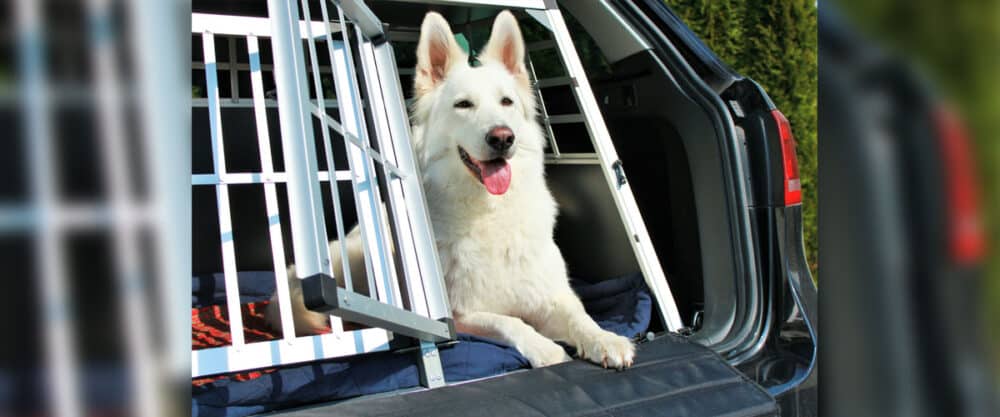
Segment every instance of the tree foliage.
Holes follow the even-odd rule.
[[[1000,85],[996,80],[1000,64],[1000,26],[996,23],[1000,12],[1000,2],[984,2],[973,0],[942,2],[923,0],[905,1],[883,0],[844,0],[839,2],[842,10],[869,38],[878,40],[881,47],[915,65],[919,72],[929,80],[937,91],[958,107],[970,128],[984,199],[982,208],[992,243],[1000,237],[1000,158],[1000,143],[995,132],[1000,131]],[[1000,369],[1000,301],[1000,245],[994,244],[988,260],[984,298],[987,333],[992,339],[997,368]]]
[[[817,152],[817,10],[812,0],[664,0],[703,41],[724,61],[737,72],[760,83],[778,107],[790,121],[797,144],[798,159],[803,192],[804,237],[807,256],[813,275],[817,277],[818,241],[817,224],[818,190],[816,184],[818,163]]]

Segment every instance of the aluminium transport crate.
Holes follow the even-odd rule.
[[[435,343],[455,339],[445,289],[410,139],[407,105],[402,86],[414,70],[396,66],[397,48],[414,47],[419,34],[416,28],[385,22],[362,1],[319,1],[319,10],[310,10],[316,3],[267,0],[268,17],[209,14],[192,15],[194,89],[193,112],[203,114],[208,123],[195,123],[194,150],[195,233],[208,220],[219,235],[210,240],[195,240],[195,264],[221,264],[233,345],[192,351],[192,377],[196,377],[388,350],[397,334],[417,339],[423,386],[433,387],[445,384]],[[546,96],[539,93],[540,120],[550,142],[546,162],[549,166],[586,165],[599,168],[621,225],[622,241],[627,241],[657,303],[659,315],[668,330],[677,331],[682,327],[675,303],[561,11],[550,0],[424,2],[469,7],[496,6],[509,8],[548,31],[547,39],[528,44],[529,53],[541,51],[557,57],[563,73],[539,78],[529,58],[528,67],[537,89],[557,88],[571,93],[576,111],[549,115]],[[283,339],[250,343],[244,338],[238,277],[247,261],[237,259],[237,241],[255,241],[238,252],[266,257],[275,277]],[[297,278],[323,281],[323,296],[331,306],[332,334],[294,335],[286,275],[292,253]],[[361,226],[369,291],[355,290],[344,255],[345,287],[336,288],[327,248],[328,240],[342,240],[355,221]],[[580,137],[559,137],[560,126],[574,126],[590,143],[580,148]],[[212,206],[202,210],[197,195],[213,192]],[[247,233],[234,228],[252,215]],[[361,329],[344,329],[344,320],[363,325]],[[245,195],[257,200],[255,208],[245,204]],[[199,172],[199,155],[207,167]],[[237,158],[237,154],[251,154],[253,158]]]

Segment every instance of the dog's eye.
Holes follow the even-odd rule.
[[[509,106],[513,104],[513,101],[508,97],[503,97],[501,101],[501,104],[504,106]]]
[[[454,107],[457,108],[465,109],[472,108],[474,105],[471,101],[467,100],[460,100],[454,104]]]

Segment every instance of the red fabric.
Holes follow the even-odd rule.
[[[229,315],[225,306],[209,306],[201,308],[192,308],[192,350],[196,350],[213,347],[224,346],[231,344],[231,335],[229,329]],[[269,302],[252,303],[241,305],[241,310],[244,328],[244,336],[247,343],[251,343],[279,339],[280,331],[271,330],[263,316],[263,312]]]
[[[231,334],[229,328],[229,314],[225,306],[210,306],[192,309],[192,350],[196,350],[214,347],[227,346],[231,344]],[[244,336],[246,343],[252,343],[279,339],[281,333],[272,329],[264,319],[263,313],[269,301],[241,305],[241,310],[244,328]],[[222,378],[229,378],[240,381],[250,380],[274,371],[272,370],[242,372],[230,375],[205,377],[194,379],[191,383],[197,387]]]
[[[216,305],[192,309],[192,350],[197,350],[214,347],[227,346],[232,343],[229,327],[229,314],[225,305]],[[240,305],[244,329],[244,338],[246,343],[263,342],[282,338],[280,330],[272,330],[263,315],[269,301],[263,301]],[[274,371],[273,369],[267,369],[193,379],[192,384],[196,386],[203,385],[222,378],[229,378],[239,381],[251,380]],[[342,322],[346,331],[355,330],[364,327],[350,322]]]

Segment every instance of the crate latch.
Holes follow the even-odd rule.
[[[616,160],[612,165],[612,169],[615,173],[617,180],[617,187],[620,188],[627,183],[627,181],[621,160]]]

